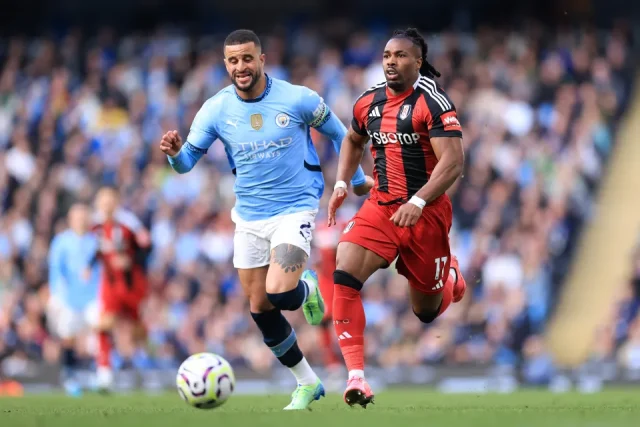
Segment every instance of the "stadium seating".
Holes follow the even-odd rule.
[[[149,263],[152,291],[144,312],[155,354],[137,354],[127,342],[120,342],[116,360],[139,367],[174,366],[188,353],[205,350],[223,353],[231,363],[262,371],[276,363],[252,324],[231,263],[233,226],[228,210],[233,206],[232,179],[222,144],[215,144],[203,162],[187,175],[173,174],[157,145],[164,130],[177,129],[184,136],[202,102],[228,83],[218,45],[184,36],[122,35],[115,43],[91,42],[74,33],[58,40],[10,39],[0,58],[0,336],[0,359],[58,361],[60,345],[46,332],[46,253],[52,235],[64,227],[64,215],[73,200],[90,201],[98,185],[116,184],[126,203],[151,229],[154,249]],[[507,33],[486,29],[474,34],[448,33],[428,38],[431,61],[442,74],[441,82],[459,109],[468,161],[463,180],[452,190],[455,220],[451,241],[471,288],[465,300],[428,329],[415,318],[408,306],[406,281],[392,269],[377,273],[365,286],[364,297],[368,323],[368,358],[379,366],[416,365],[423,363],[525,365],[531,382],[544,381],[552,367],[541,337],[592,204],[599,180],[615,142],[616,126],[627,104],[633,77],[627,57],[628,42],[617,33],[567,33],[558,31]],[[349,123],[353,101],[367,87],[384,79],[378,60],[383,41],[372,32],[340,49],[325,43],[320,33],[305,31],[284,40],[275,35],[264,37],[268,73],[316,89],[345,123]],[[621,358],[637,365],[640,330],[637,298],[625,297],[623,314],[615,332],[615,342],[624,342]],[[336,157],[330,144],[314,133],[329,189],[333,188]],[[304,349],[317,339],[298,312],[290,316]],[[362,200],[350,198],[343,210],[351,213]],[[90,355],[91,339],[79,343],[81,354]],[[320,363],[321,354],[307,353],[312,363]]]

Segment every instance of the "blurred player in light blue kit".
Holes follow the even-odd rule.
[[[187,173],[218,138],[223,144],[232,169],[236,177],[235,187],[236,203],[231,215],[236,225],[234,241],[234,265],[238,270],[241,285],[249,300],[251,315],[264,337],[264,341],[281,363],[292,371],[298,384],[287,410],[304,409],[325,394],[323,385],[304,357],[298,346],[295,333],[281,311],[302,309],[307,322],[319,326],[324,316],[324,302],[318,288],[318,280],[315,272],[305,269],[320,199],[324,190],[324,182],[318,156],[310,135],[310,127],[316,129],[331,140],[337,153],[347,130],[317,93],[307,88],[269,77],[263,70],[265,59],[259,38],[250,30],[236,30],[228,36],[224,44],[225,65],[233,83],[208,100],[197,114],[184,144],[176,131],[166,132],[159,146],[168,156],[170,165],[179,173]],[[374,182],[359,167],[351,182],[357,195],[367,194]]]
[[[69,228],[55,236],[51,244],[49,255],[49,282],[50,296],[47,309],[47,318],[51,332],[62,340],[63,345],[62,366],[63,384],[67,392],[72,395],[79,395],[81,390],[74,377],[74,372],[76,365],[75,348],[75,339],[78,335],[91,329],[98,323],[98,310],[97,301],[99,281],[99,271],[97,267],[87,273],[86,267],[97,246],[97,239],[90,231],[90,212],[88,206],[81,204],[75,204],[69,210],[67,218]]]

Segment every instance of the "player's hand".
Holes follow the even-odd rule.
[[[422,214],[422,209],[412,203],[405,203],[392,215],[390,219],[396,226],[403,227],[411,227],[417,223]]]
[[[353,187],[353,191],[355,195],[359,196],[363,196],[369,193],[371,189],[372,189],[374,185],[374,181],[372,177],[368,176],[365,176],[365,181],[362,185],[356,186]]]
[[[151,243],[151,238],[150,233],[145,229],[143,229],[139,231],[135,234],[136,242],[141,248],[146,248],[150,247]]]
[[[328,226],[336,225],[336,221],[335,216],[337,210],[343,203],[347,196],[347,190],[344,188],[336,188],[333,193],[329,203],[328,210]]]
[[[175,156],[180,150],[182,146],[182,140],[177,131],[173,130],[166,133],[163,136],[160,143],[160,149],[166,154],[170,156]]]

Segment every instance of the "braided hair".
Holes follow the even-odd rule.
[[[404,38],[409,39],[412,43],[420,48],[421,52],[421,56],[423,61],[420,70],[420,74],[427,77],[440,77],[441,75],[427,60],[428,47],[426,42],[416,28],[408,28],[405,30],[395,30],[393,34],[392,38]]]

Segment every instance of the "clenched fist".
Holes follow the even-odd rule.
[[[177,131],[173,130],[166,133],[163,136],[160,143],[160,149],[166,154],[170,156],[175,156],[180,150],[182,146],[182,140]]]

